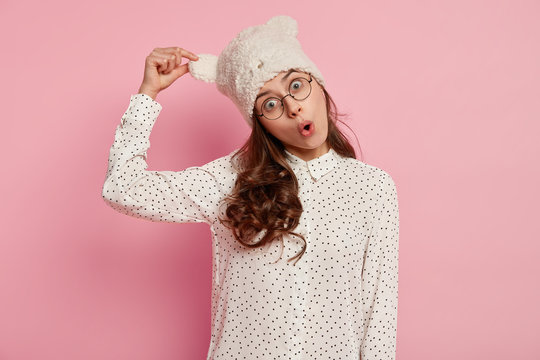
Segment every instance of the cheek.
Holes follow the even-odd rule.
[[[269,133],[278,138],[280,138],[290,130],[285,126],[277,122],[269,123],[267,122],[263,124],[263,125]]]
[[[317,114],[323,123],[324,121],[327,126],[328,116],[326,108],[326,100],[324,95],[321,91],[320,94],[317,98],[316,107]]]
[[[315,96],[313,96],[313,101],[315,106],[317,110],[317,112],[321,112],[325,114],[326,114],[326,99],[324,94],[321,89],[317,89],[316,92]]]

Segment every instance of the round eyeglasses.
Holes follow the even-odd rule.
[[[258,116],[263,116],[269,120],[274,120],[280,118],[284,111],[283,99],[288,96],[290,96],[296,100],[304,100],[310,95],[311,91],[311,85],[312,77],[309,72],[309,80],[302,77],[294,78],[291,82],[289,86],[289,93],[280,99],[276,97],[271,97],[267,99],[262,103],[261,107],[261,114],[255,114]]]

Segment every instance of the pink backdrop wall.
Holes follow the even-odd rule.
[[[116,125],[142,80],[145,58],[154,47],[180,46],[197,53],[219,53],[242,28],[262,23],[274,15],[287,14],[297,19],[303,49],[319,67],[340,110],[349,113],[348,123],[359,138],[364,162],[386,169],[397,183],[400,206],[400,290],[397,359],[539,359],[539,217],[540,23],[539,1],[323,1],[209,2],[204,1],[18,2],[11,0],[0,4],[1,55],[2,148],[3,152],[0,260],[0,360],[97,359],[204,359],[210,342],[211,233],[205,224],[176,225],[143,221],[114,212],[100,196]],[[156,98],[164,108],[153,130],[148,158],[149,170],[179,170],[192,165],[201,165],[238,148],[250,133],[233,104],[212,86],[186,75]]]

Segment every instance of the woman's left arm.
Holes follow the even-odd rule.
[[[397,318],[398,300],[398,256],[399,234],[399,217],[398,200],[396,186],[392,178],[388,173],[384,173],[381,179],[373,226],[364,257],[364,266],[362,272],[362,303],[364,314],[364,336],[361,343],[361,360],[394,360],[396,352]]]

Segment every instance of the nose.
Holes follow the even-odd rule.
[[[286,111],[289,117],[293,117],[297,115],[302,109],[302,107],[299,102],[292,97],[293,96],[288,96],[283,100],[285,103]]]

